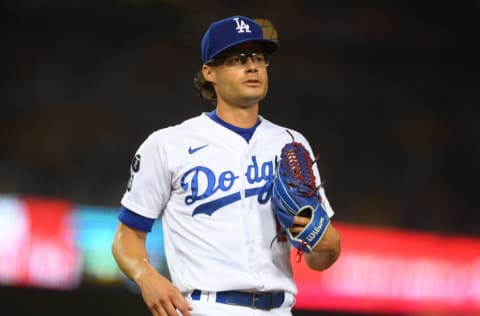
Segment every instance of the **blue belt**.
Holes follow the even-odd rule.
[[[220,292],[216,292],[216,302],[226,304],[233,305],[237,305],[249,307],[256,309],[267,310],[280,307],[284,303],[285,293],[283,292],[256,292],[226,291],[222,291]],[[200,300],[202,290],[194,290],[191,295],[193,300]]]

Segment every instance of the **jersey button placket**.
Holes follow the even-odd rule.
[[[246,234],[245,240],[247,244],[247,248],[249,259],[249,267],[250,271],[255,271],[255,242],[253,237],[254,235],[252,224],[251,225],[252,214],[255,210],[251,209],[247,200],[246,195],[246,189],[248,184],[246,172],[247,172],[248,166],[251,162],[251,157],[250,152],[246,149],[241,162],[241,169],[243,172],[241,187],[242,188],[241,193],[242,198],[241,201],[241,209],[244,210],[242,217],[243,222],[244,226],[244,230]]]

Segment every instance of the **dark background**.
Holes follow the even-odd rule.
[[[270,91],[259,112],[267,119],[300,131],[309,139],[313,149],[320,155],[319,166],[329,199],[336,212],[334,221],[479,237],[480,217],[477,202],[480,151],[479,140],[479,35],[480,1],[278,1],[213,1],[123,0],[66,2],[58,0],[5,0],[0,5],[1,60],[0,107],[0,193],[30,194],[64,198],[80,203],[117,207],[127,183],[131,158],[140,143],[154,130],[177,123],[212,108],[197,97],[193,89],[193,76],[201,68],[200,40],[208,25],[215,20],[236,14],[270,19],[278,29],[280,49],[273,57],[270,69]],[[148,315],[140,298],[115,288],[82,288],[78,292],[68,293],[2,288],[0,292],[21,315],[32,313],[77,314]],[[321,315],[297,311],[295,315]],[[24,299],[35,303],[23,304]]]

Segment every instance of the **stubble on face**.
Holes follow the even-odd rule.
[[[227,67],[221,66],[215,69],[217,81],[214,83],[217,94],[217,99],[225,102],[229,104],[241,107],[248,107],[254,105],[258,105],[259,102],[265,98],[268,92],[268,77],[267,68],[257,68],[250,59],[242,68],[231,69]]]

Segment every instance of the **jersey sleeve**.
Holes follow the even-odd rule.
[[[158,218],[163,210],[169,198],[171,189],[170,182],[170,176],[165,162],[166,158],[160,141],[161,139],[157,131],[148,137],[140,146],[135,154],[130,167],[130,177],[126,191],[121,201],[122,206],[139,215],[150,218]]]
[[[146,232],[151,232],[153,226],[156,219],[154,219],[139,215],[122,206],[120,209],[118,216],[118,219],[124,224],[139,231]]]

